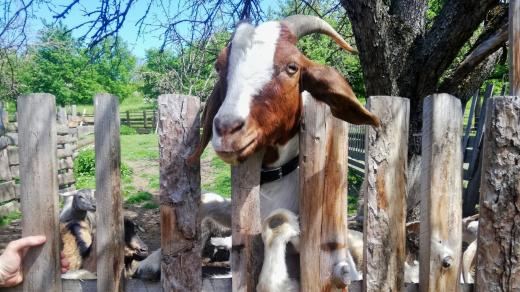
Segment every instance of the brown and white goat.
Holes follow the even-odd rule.
[[[378,126],[380,121],[360,104],[347,81],[333,68],[315,63],[309,59],[297,49],[296,44],[299,38],[312,33],[321,33],[329,36],[347,51],[356,52],[331,26],[319,18],[311,16],[295,15],[280,21],[269,21],[256,27],[248,23],[239,23],[230,42],[221,52],[215,65],[219,78],[207,102],[203,114],[203,133],[199,147],[190,159],[197,159],[211,140],[214,150],[227,163],[233,164],[243,161],[258,151],[266,149],[262,163],[264,171],[280,168],[297,157],[299,149],[299,125],[302,108],[308,95],[328,104],[334,116],[350,123]],[[262,220],[275,209],[284,208],[298,214],[298,172],[296,166],[293,170],[276,180],[264,183],[260,186],[261,200],[261,214]],[[229,210],[226,216],[230,217]]]

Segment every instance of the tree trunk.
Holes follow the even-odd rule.
[[[481,0],[476,3],[472,0],[456,0],[446,1],[438,15],[427,28],[426,20],[427,0],[340,0],[352,24],[362,67],[367,96],[384,95],[402,96],[410,99],[410,105],[408,161],[408,201],[409,219],[418,219],[417,207],[419,202],[418,188],[420,173],[421,147],[422,111],[423,98],[438,91],[442,86],[442,92],[457,96],[464,105],[470,93],[474,92],[490,74],[501,55],[500,48],[506,41],[498,36],[499,29],[503,29],[507,19],[507,5],[495,0]],[[485,28],[464,60],[462,70],[447,71],[461,50],[485,19]]]

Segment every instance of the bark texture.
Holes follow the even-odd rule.
[[[367,128],[367,148],[366,161],[368,190],[365,196],[366,213],[364,224],[365,236],[363,276],[364,291],[402,291],[404,287],[404,258],[406,258],[405,246],[406,200],[407,139],[409,108],[409,101],[405,98],[382,96],[378,96],[368,99],[368,108],[381,119],[381,128]]]
[[[200,219],[197,214],[200,202],[200,162],[186,163],[187,158],[194,150],[199,140],[199,99],[190,95],[160,95],[158,99],[159,111],[159,126],[158,130],[160,151],[160,180],[161,244],[162,251],[161,274],[163,291],[200,291],[202,287],[201,248],[199,240],[200,232]]]
[[[482,166],[480,213],[477,259],[478,266],[476,278],[477,291],[520,291],[520,162],[520,102],[519,97],[498,97],[492,99],[488,102]]]

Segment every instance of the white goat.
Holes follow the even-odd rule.
[[[262,237],[264,244],[264,260],[257,287],[258,292],[294,292],[299,291],[298,281],[289,278],[285,257],[286,247],[287,243],[299,236],[300,230],[298,220],[295,214],[287,210],[279,209],[272,212],[264,221],[262,225]]]

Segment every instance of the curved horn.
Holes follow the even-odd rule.
[[[324,34],[330,37],[339,45],[344,49],[354,54],[358,54],[358,51],[348,44],[339,34],[336,30],[325,21],[319,17],[307,15],[294,15],[286,18],[282,21],[297,37],[299,39],[304,36],[314,33],[319,33]]]

